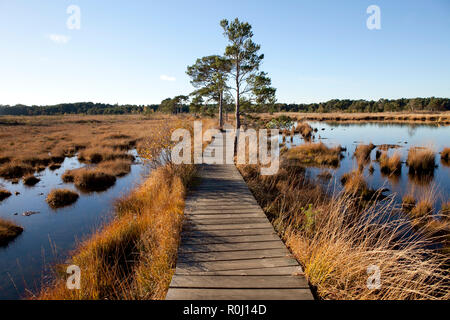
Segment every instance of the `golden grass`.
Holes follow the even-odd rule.
[[[248,166],[239,168],[251,190],[294,255],[303,266],[305,275],[321,299],[372,299],[376,300],[417,299],[442,299],[447,301],[450,297],[449,276],[444,256],[431,249],[426,249],[429,240],[427,234],[414,241],[405,241],[399,246],[399,239],[404,239],[401,235],[414,231],[408,221],[398,216],[392,199],[387,199],[382,202],[374,201],[371,205],[363,207],[355,206],[353,195],[348,193],[327,196],[298,172],[293,175],[282,173],[290,168],[281,168],[279,174],[272,177],[259,176],[258,168]],[[370,274],[367,269],[372,266],[380,269],[381,283],[380,289],[370,289],[367,285]]]
[[[32,166],[28,164],[14,161],[15,162],[10,162],[5,164],[0,167],[0,177],[6,178],[9,179],[19,178],[25,175],[25,174],[29,174],[33,172],[34,170]]]
[[[282,112],[270,114],[267,113],[263,114],[258,114],[258,117],[262,119],[270,119],[275,117],[286,116],[293,118],[297,118],[298,121],[318,121],[335,122],[356,123],[364,121],[365,122],[378,122],[401,123],[418,123],[425,124],[448,125],[450,124],[450,114],[449,110],[444,112],[390,112],[368,113],[346,113],[342,112],[320,113]]]
[[[133,148],[139,148],[143,142],[155,135],[159,131],[164,131],[185,119],[189,119],[190,115],[172,116],[155,113],[150,116],[138,115],[98,115],[94,116],[80,115],[35,116],[31,117],[23,116],[1,116],[0,136],[2,143],[0,147],[0,176],[7,179],[17,179],[36,171],[40,171],[50,165],[54,170],[67,157],[73,157],[79,152],[83,161],[90,162],[108,161],[115,159],[129,159],[133,157],[126,152]]]
[[[116,178],[114,174],[112,174],[110,169],[104,170],[100,168],[88,168],[85,167],[77,169],[71,170],[67,170],[62,176],[62,180],[65,182],[73,182],[75,186],[79,189],[84,192],[99,191],[103,191],[115,184]]]
[[[411,216],[414,218],[420,218],[427,217],[433,213],[433,203],[427,199],[422,199],[424,200],[419,201],[410,212]]]
[[[387,153],[388,152],[383,152],[379,158],[380,168],[381,172],[385,174],[400,174],[401,172],[402,164],[401,160],[401,156],[400,154],[396,152],[390,158]]]
[[[435,163],[435,153],[430,149],[424,148],[413,147],[409,150],[406,163],[409,167],[409,172],[412,174],[432,174],[436,166]]]
[[[344,190],[348,193],[354,195],[363,196],[361,197],[367,198],[373,194],[369,188],[363,176],[362,172],[356,170],[351,172],[343,174],[341,178],[341,182],[344,186]]]
[[[80,245],[74,254],[71,263],[79,266],[82,272],[81,283],[81,290],[66,290],[65,279],[57,279],[53,285],[44,288],[37,298],[44,299],[163,299],[173,274],[183,217],[184,197],[186,190],[186,185],[194,173],[194,167],[186,165],[175,166],[169,164],[153,170],[147,180],[138,188],[116,203],[116,215],[113,221]]]
[[[98,166],[99,169],[113,175],[117,177],[119,177],[123,176],[127,174],[131,171],[131,162],[130,160],[120,159],[115,159],[117,160],[112,160],[101,162]]]
[[[371,143],[367,145],[361,144],[359,144],[356,148],[354,153],[354,157],[358,160],[357,161],[360,166],[369,162],[370,160],[370,156],[371,152],[376,146]]]
[[[0,189],[0,201],[2,201],[7,198],[11,196],[11,192],[7,191],[9,190],[4,189]]]
[[[29,175],[25,176],[23,179],[23,183],[28,186],[33,186],[39,182],[41,180],[32,174]]]
[[[303,123],[300,123],[296,126],[295,131],[300,133],[305,139],[309,139],[311,137],[313,130],[311,126],[306,122],[301,122]]]
[[[23,228],[17,225],[10,221],[0,218],[0,246],[1,246],[5,245],[16,237],[23,232]]]
[[[100,147],[93,147],[82,150],[79,154],[78,159],[82,162],[95,163],[93,164],[99,163],[103,161],[110,161],[120,159],[134,160],[133,155],[127,153],[122,151],[116,150],[114,148]]]
[[[402,209],[406,212],[411,212],[411,210],[415,207],[416,203],[416,201],[413,195],[404,195],[402,199]]]
[[[46,199],[46,200],[50,207],[54,209],[70,205],[77,201],[79,197],[78,193],[68,189],[54,189],[52,190],[51,190]]]
[[[441,153],[441,159],[448,162],[449,160],[450,162],[450,148],[447,147],[446,149],[445,147]]]
[[[287,160],[294,160],[298,161],[302,164],[308,165],[329,166],[338,166],[341,158],[341,147],[339,146],[332,148],[327,146],[321,142],[317,143],[306,143],[302,145],[294,147],[287,151],[286,156]]]

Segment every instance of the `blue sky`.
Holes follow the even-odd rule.
[[[0,104],[51,104],[82,101],[141,104],[159,103],[164,98],[180,94],[188,94],[192,89],[184,70],[199,57],[212,54],[222,54],[227,43],[218,22],[223,18],[232,19],[236,17],[252,23],[255,42],[261,44],[265,59],[261,69],[268,72],[277,90],[277,101],[289,103],[318,102],[334,98],[367,99],[438,96],[450,98],[450,0],[387,0],[355,1],[293,0],[268,1],[256,0],[225,1],[203,0],[177,1],[53,0],[0,0]],[[373,4],[381,8],[381,30],[370,30],[366,28],[367,7]],[[77,5],[81,10],[81,30],[69,30],[65,24],[69,16],[66,12],[68,5]]]

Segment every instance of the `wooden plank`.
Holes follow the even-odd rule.
[[[276,288],[310,288],[305,278],[296,276],[241,276],[237,275],[221,276],[200,276],[178,275],[174,275],[171,286],[175,288],[227,288],[231,289],[234,288],[239,289]]]
[[[312,300],[313,298],[310,289],[206,289],[184,288],[170,288],[166,297],[167,300]]]
[[[287,266],[285,267],[273,267],[259,268],[245,269],[241,269],[222,271],[209,271],[203,272],[205,271],[182,273],[180,272],[176,274],[183,275],[181,274],[192,275],[212,275],[210,276],[217,275],[303,275],[302,267],[298,266]]]
[[[266,249],[262,250],[242,251],[217,252],[201,253],[183,253],[178,256],[178,262],[204,262],[211,261],[230,260],[261,259],[268,258],[289,257],[290,255],[289,251],[284,248],[278,248],[274,249]]]
[[[285,246],[281,241],[277,240],[275,241],[267,241],[243,243],[229,243],[217,244],[195,245],[186,245],[182,243],[179,249],[179,253],[188,252],[219,252],[226,251],[249,250],[258,250],[276,248],[282,248]]]
[[[226,208],[218,210],[214,210],[209,208],[207,209],[203,209],[201,210],[193,208],[187,208],[186,216],[191,215],[197,215],[224,214],[233,214],[242,213],[240,214],[249,213],[256,213],[263,214],[263,210],[256,208],[249,208],[237,210],[235,209],[226,209]]]
[[[268,222],[263,222],[263,223],[241,224],[227,224],[205,225],[186,225],[183,227],[187,230],[225,230],[232,229],[230,230],[237,229],[258,229],[265,228],[270,230],[274,230],[273,229],[272,225]]]
[[[273,267],[294,266],[298,265],[297,261],[294,259],[286,257],[280,257],[278,258],[252,259],[248,259],[223,261],[216,261],[198,262],[194,263],[179,261],[181,262],[177,262],[176,271],[186,272],[205,271],[221,271],[242,269],[246,269],[266,267]]]
[[[249,235],[227,236],[200,237],[189,237],[183,238],[183,245],[202,244],[209,244],[232,243],[247,243],[254,242],[277,241],[281,240],[276,234],[272,233],[273,234],[253,235]]]
[[[212,225],[231,224],[235,225],[236,224],[252,224],[267,223],[267,218],[265,217],[261,217],[239,218],[233,218],[235,219],[217,217],[214,219],[215,218],[203,219],[191,219],[188,217],[185,221],[185,225],[198,225],[196,226],[205,225]]]
[[[190,221],[204,220],[207,219],[216,219],[219,217],[222,219],[226,219],[245,218],[262,218],[266,219],[266,216],[261,212],[239,213],[227,213],[207,214],[201,215],[195,214],[195,212],[191,213],[193,214],[188,214],[186,215],[186,219]]]
[[[275,230],[259,229],[235,229],[231,230],[220,230],[198,231],[186,231],[182,233],[181,241],[186,238],[201,237],[205,237],[226,236],[231,236],[248,235],[246,236],[255,235],[267,235],[276,234]]]

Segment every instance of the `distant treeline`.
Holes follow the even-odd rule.
[[[101,114],[119,114],[142,113],[156,111],[159,107],[159,105],[115,105],[99,103],[85,102],[81,102],[79,103],[68,103],[46,106],[32,106],[20,105],[10,106],[0,105],[0,115],[50,115],[73,114],[88,114],[92,115]]]
[[[265,107],[263,108],[256,105],[242,104],[242,111],[247,112],[316,112],[324,113],[331,112],[388,112],[409,111],[413,112],[420,111],[450,111],[450,99],[446,98],[426,98],[401,99],[391,100],[381,99],[377,101],[357,100],[340,100],[336,99],[321,103],[301,104],[293,104],[277,103],[269,108]],[[143,105],[115,105],[89,102],[69,103],[47,106],[32,106],[20,105],[10,106],[0,105],[0,115],[48,115],[71,114],[118,114],[149,113],[157,111],[173,113],[184,113],[188,112],[197,113],[214,113],[215,105],[207,105],[200,107],[197,105],[183,103],[167,106],[167,101],[171,99],[165,99],[161,104]],[[228,104],[224,106],[230,113],[234,108],[233,104]]]
[[[436,98],[432,97],[428,98],[399,99],[393,100],[381,99],[377,101],[357,100],[341,100],[335,99],[322,103],[300,104],[283,104],[277,103],[275,106],[276,111],[297,112],[351,112],[387,112],[410,111],[446,111],[450,110],[450,99],[446,98]]]

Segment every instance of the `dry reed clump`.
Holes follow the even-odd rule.
[[[104,147],[92,147],[94,148],[89,148],[82,150],[79,154],[78,159],[82,162],[95,163],[93,164],[99,163],[103,161],[107,161],[119,159],[123,159],[134,160],[134,156],[125,152],[123,152]]]
[[[442,152],[441,153],[441,161],[444,163],[449,163],[450,161],[450,148],[444,148]]]
[[[78,169],[70,170],[66,171],[62,176],[63,182],[73,182],[76,187],[82,191],[86,192],[97,191],[103,191],[107,189],[113,185],[116,181],[116,177],[108,171],[104,170],[100,168],[87,168],[83,167]]]
[[[369,189],[368,185],[364,178],[363,174],[359,171],[354,171],[343,174],[341,178],[341,182],[344,186],[344,190],[348,193],[354,195],[360,196],[363,198],[368,199],[374,194],[373,190]]]
[[[0,218],[0,246],[1,246],[5,245],[23,232],[23,228],[17,225],[10,221]]]
[[[308,143],[295,147],[294,147],[287,151],[286,156],[288,160],[295,160],[303,164],[308,165],[331,166],[335,167],[339,165],[341,157],[341,147],[339,146],[332,148],[327,147],[326,145],[321,142],[319,143]]]
[[[154,170],[144,184],[116,203],[116,215],[114,220],[81,244],[74,254],[71,263],[79,266],[82,272],[81,283],[82,290],[67,290],[65,279],[56,279],[55,283],[42,289],[37,299],[102,299],[163,299],[174,271],[179,240],[183,218],[184,198],[187,183],[194,173],[194,167],[185,165],[179,166],[165,165]]]
[[[102,162],[98,165],[98,168],[103,171],[107,172],[117,177],[119,177],[123,176],[127,174],[131,171],[131,162],[128,160],[120,159],[116,159],[118,160],[113,160]]]
[[[79,197],[78,193],[68,189],[53,189],[48,195],[46,199],[46,200],[50,207],[54,209],[70,205],[77,201],[78,197]]]
[[[414,196],[410,195],[404,195],[402,199],[402,208],[405,212],[409,213],[415,207],[416,203]]]
[[[360,165],[367,163],[369,160],[370,162],[370,155],[372,150],[376,147],[374,144],[371,143],[367,145],[361,144],[359,144],[356,148],[354,154],[354,156],[357,160]]]
[[[34,175],[32,174],[30,175],[28,175],[23,178],[23,183],[28,186],[33,186],[37,184],[37,183],[41,180]]]
[[[399,153],[394,153],[390,158],[386,152],[383,152],[381,156],[379,157],[380,169],[382,173],[387,174],[400,174],[402,166],[401,157]]]
[[[406,162],[409,167],[409,171],[411,174],[415,174],[419,175],[424,174],[432,174],[436,166],[435,163],[435,154],[432,150],[427,148],[422,148],[414,147],[409,150],[407,160]]]
[[[323,192],[320,198],[309,197],[307,193],[311,191],[311,182],[305,181],[301,174],[289,175],[284,174],[283,184],[290,188],[277,188],[279,181],[273,177],[260,177],[258,168],[239,167],[252,192],[268,214],[275,226],[295,256],[303,266],[305,275],[316,290],[318,296],[323,299],[385,299],[389,300],[404,299],[442,299],[447,301],[450,297],[449,276],[445,264],[445,257],[431,249],[426,249],[429,242],[425,235],[413,240],[404,236],[414,231],[408,221],[397,215],[393,198],[375,202],[363,208],[354,205],[354,197],[350,194],[336,194],[326,197]],[[381,287],[377,289],[367,288],[368,270],[369,266],[376,266],[381,271]],[[273,187],[278,192],[269,192]],[[300,179],[302,184],[296,184]],[[301,199],[300,204],[295,200]]]
[[[4,189],[0,189],[0,201],[2,201],[7,198],[11,196],[12,195],[11,192],[7,191],[9,190]]]
[[[406,220],[397,218],[392,214],[395,210],[392,201],[384,205],[376,204],[359,213],[360,218],[355,220],[351,207],[351,198],[336,198],[326,206],[315,209],[314,221],[316,229],[321,231],[313,234],[307,234],[294,227],[287,225],[286,242],[294,254],[304,264],[304,271],[309,281],[317,290],[318,295],[324,299],[392,300],[441,299],[445,300],[450,299],[449,276],[445,266],[445,257],[431,249],[424,249],[431,242],[424,237],[414,240],[408,239],[399,246],[398,241],[408,230],[413,231]],[[381,281],[379,288],[369,288],[367,284],[369,267],[380,269]],[[384,220],[389,222],[379,223]]]
[[[310,138],[313,132],[313,128],[306,122],[298,123],[295,129],[295,132],[299,132],[302,136],[303,138],[308,139]]]
[[[15,161],[7,163],[0,167],[0,177],[6,178],[7,179],[11,179],[20,178],[26,174],[30,174],[30,173],[34,172],[34,170],[32,166],[28,164]]]
[[[441,208],[441,214],[447,219],[449,219],[450,217],[450,201],[448,202],[442,203]]]
[[[423,199],[418,202],[410,212],[410,215],[414,218],[422,218],[430,216],[433,212],[433,203],[428,199]]]
[[[63,162],[65,157],[72,157],[86,149],[90,149],[90,152],[86,152],[86,162],[90,162],[92,156],[92,162],[113,160],[117,158],[132,159],[131,155],[127,154],[127,150],[136,147],[142,141],[159,135],[159,131],[172,127],[182,120],[181,117],[156,114],[151,116],[135,115],[100,115],[96,116],[80,115],[48,116],[8,116],[2,117],[2,126],[4,130],[0,133],[2,142],[0,146],[0,174],[3,178],[12,179],[18,179],[35,171],[41,171],[50,165],[55,169],[57,165]],[[99,150],[99,154],[95,154],[95,149]]]

